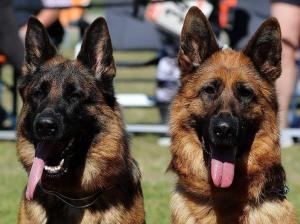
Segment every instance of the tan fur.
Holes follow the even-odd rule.
[[[239,53],[231,50],[227,50],[223,52],[217,53],[205,63],[214,65],[214,67],[210,67],[204,71],[198,71],[202,73],[201,79],[197,78],[190,80],[186,84],[176,97],[173,104],[171,112],[171,129],[172,143],[171,147],[172,157],[171,165],[179,177],[178,182],[178,186],[183,186],[189,190],[206,198],[203,202],[188,198],[181,194],[181,190],[178,187],[172,198],[171,204],[172,212],[172,223],[236,223],[237,219],[241,223],[269,223],[273,219],[278,221],[273,223],[281,223],[282,217],[287,215],[291,219],[286,219],[284,223],[296,223],[296,217],[294,209],[286,200],[273,203],[268,202],[260,206],[251,205],[247,204],[247,200],[255,201],[259,201],[261,192],[265,179],[265,175],[263,171],[272,165],[280,162],[280,152],[278,140],[278,130],[275,111],[269,110],[271,106],[268,101],[270,94],[269,89],[263,87],[268,83],[262,83],[258,85],[256,91],[265,97],[264,106],[265,110],[263,112],[255,109],[256,113],[263,115],[263,121],[262,128],[256,135],[249,154],[245,154],[239,168],[243,170],[238,175],[239,183],[246,183],[250,177],[252,181],[247,190],[243,189],[245,185],[237,183],[234,187],[223,193],[213,190],[211,184],[207,168],[204,163],[202,144],[193,128],[189,126],[188,120],[191,113],[196,114],[201,114],[205,113],[194,94],[197,84],[209,78],[210,75],[219,74],[219,78],[228,77],[223,73],[230,72],[231,76],[235,71],[237,75],[236,79],[242,79],[239,71],[251,63]],[[237,202],[228,212],[226,208],[228,200]],[[221,207],[219,212],[215,211],[216,205],[212,204],[211,199],[215,201]],[[255,84],[258,80],[250,80],[246,75],[247,81]],[[233,82],[234,78],[231,78],[228,83]],[[226,66],[226,72],[224,72],[224,66]],[[257,222],[257,220],[263,220],[263,222]],[[226,62],[231,60],[231,63]]]
[[[215,211],[213,205],[208,201],[202,203],[198,201],[197,202],[190,200],[176,192],[172,196],[171,201],[172,219],[172,223],[181,224],[216,223],[220,224],[237,223],[236,220],[232,220],[232,216],[235,214],[234,208],[226,214],[218,215]],[[275,224],[290,223],[296,224],[297,222],[295,210],[287,200],[282,201],[284,202],[267,202],[259,206],[246,206],[244,211],[247,215],[245,217],[241,217],[238,221],[238,223],[251,224],[264,223],[268,224],[269,223]]]
[[[110,107],[103,105],[96,105],[95,107],[91,107],[89,113],[97,115],[99,122],[105,122],[108,128],[106,132],[102,133],[95,137],[92,147],[89,151],[86,158],[86,163],[82,175],[83,177],[77,185],[67,189],[61,187],[61,191],[72,192],[78,195],[88,195],[100,188],[107,188],[119,181],[118,179],[113,180],[110,176],[118,175],[115,171],[117,167],[122,167],[131,166],[132,173],[131,174],[138,185],[140,180],[140,174],[131,157],[128,153],[128,149],[123,145],[124,131],[124,127],[120,110],[117,104],[113,112]],[[117,205],[104,212],[90,212],[89,209],[84,209],[84,214],[73,221],[73,214],[78,210],[74,209],[66,209],[65,214],[70,214],[71,219],[68,223],[101,223],[105,224],[112,223],[144,223],[144,217],[143,200],[141,192],[138,192],[133,200],[134,202],[130,210],[121,205]],[[31,143],[23,137],[23,119],[29,109],[24,103],[18,122],[18,131],[17,150],[19,159],[28,173],[30,170],[34,156],[35,149]],[[19,223],[46,223],[47,218],[44,208],[35,202],[27,202],[26,199],[22,199],[19,215]],[[99,198],[99,206],[102,202],[100,201],[105,199],[105,203],[109,203],[110,197]],[[114,197],[119,193],[112,191],[110,196]],[[58,219],[55,223],[60,223]]]
[[[91,210],[87,209],[84,210],[82,214],[80,210],[70,208],[65,210],[65,215],[69,215],[70,218],[62,221],[59,216],[50,223],[55,223],[59,224],[68,223],[94,224],[100,223],[103,224],[137,224],[144,223],[144,219],[143,208],[143,201],[141,197],[137,197],[131,211],[121,205],[114,206],[110,208],[104,212],[99,211],[95,211],[91,212]],[[19,224],[32,224],[37,223],[46,224],[48,219],[47,215],[44,209],[40,205],[35,202],[28,203],[24,198],[21,203],[19,214]],[[98,203],[101,204],[101,201]]]
[[[181,80],[182,84],[172,104],[170,125],[171,133],[171,150],[172,158],[169,168],[177,174],[178,178],[175,190],[171,200],[172,224],[194,224],[198,223],[221,224],[241,223],[239,224],[276,223],[297,224],[295,209],[289,202],[275,194],[264,196],[264,189],[268,184],[275,185],[285,178],[283,170],[271,174],[273,167],[281,167],[279,140],[279,131],[277,123],[277,109],[276,96],[274,88],[274,81],[278,76],[280,69],[276,55],[271,58],[273,64],[262,61],[252,61],[251,56],[256,60],[257,54],[251,52],[251,45],[243,52],[238,52],[228,49],[220,51],[216,49],[215,42],[211,29],[204,16],[197,8],[193,7],[189,12],[185,20],[181,38],[181,49],[179,55],[179,63],[182,73]],[[215,187],[212,180],[209,167],[206,162],[205,154],[210,155],[204,144],[203,136],[197,130],[198,120],[203,121],[217,110],[222,112],[233,111],[237,113],[242,113],[244,118],[260,122],[257,130],[249,147],[235,163],[235,173],[232,185],[225,189]],[[259,96],[257,101],[252,102],[247,110],[243,109],[233,91],[237,82],[247,83],[254,92],[254,96]],[[220,80],[223,86],[217,101],[201,98],[199,92],[206,83],[213,79]],[[280,31],[274,20],[270,19],[262,25],[273,34],[274,42],[280,44]],[[264,63],[258,72],[252,63]],[[262,26],[255,36],[264,35]],[[256,39],[253,38],[250,44],[255,43]],[[280,54],[280,45],[276,53]],[[278,182],[275,175],[279,177]]]
[[[106,188],[112,184],[120,180],[110,180],[110,176],[114,173],[115,166],[132,166],[132,175],[137,184],[139,184],[140,176],[138,169],[133,162],[127,163],[133,160],[130,155],[127,157],[128,149],[124,147],[122,138],[124,138],[124,127],[118,105],[113,112],[110,107],[102,106],[97,106],[90,109],[90,113],[95,114],[103,114],[97,118],[102,121],[106,120],[109,127],[108,131],[97,136],[94,141],[93,146],[88,153],[81,181],[78,185],[67,189],[61,188],[62,191],[74,192],[74,194],[81,195],[89,194],[100,188]],[[134,202],[130,210],[121,205],[117,205],[104,212],[90,212],[89,209],[84,209],[83,216],[78,216],[78,219],[73,220],[73,217],[68,223],[101,223],[106,224],[113,223],[118,224],[125,223],[144,223],[144,217],[143,200],[141,192],[138,192],[133,200]],[[18,123],[18,131],[17,150],[19,159],[23,164],[25,169],[29,172],[32,164],[35,149],[33,145],[22,136],[23,118],[29,108],[25,104],[21,111]],[[27,202],[26,199],[22,199],[19,215],[19,223],[46,223],[47,219],[47,215],[42,206],[35,202]],[[77,209],[66,209],[65,214],[69,213],[72,218]],[[110,197],[99,198],[99,206],[105,199],[105,203],[109,203]],[[112,191],[115,193],[110,193],[113,198],[119,193]],[[55,223],[60,223],[58,218]],[[109,167],[104,165],[109,163]]]
[[[41,82],[48,82],[50,87],[45,100],[48,107],[54,107],[63,97],[65,86],[72,84],[80,85],[81,91],[85,92],[84,98],[92,94],[93,100],[86,104],[79,100],[75,103],[80,105],[80,109],[84,108],[84,116],[81,122],[85,122],[86,117],[92,118],[93,124],[87,123],[91,129],[86,129],[83,123],[79,133],[74,132],[75,143],[67,150],[73,150],[69,158],[70,162],[65,173],[60,176],[50,178],[43,174],[31,200],[26,200],[24,192],[20,205],[18,223],[23,224],[69,223],[76,224],[145,224],[145,215],[140,181],[141,177],[139,169],[130,152],[128,139],[120,107],[113,96],[109,98],[107,94],[113,94],[112,80],[115,75],[115,68],[112,55],[112,49],[107,26],[103,18],[98,18],[90,27],[86,35],[81,52],[76,60],[68,60],[56,54],[51,45],[47,46],[53,54],[47,56],[47,52],[36,50],[40,45],[47,44],[47,36],[41,24],[35,19],[29,20],[29,34],[34,38],[27,38],[27,61],[24,67],[24,79],[31,77],[30,81],[26,81],[19,89],[23,99],[23,104],[17,126],[17,155],[27,173],[30,172],[36,152],[33,141],[43,141],[28,131],[33,124],[28,124],[28,117],[37,113],[31,106],[32,94]],[[96,195],[93,203],[85,208],[74,208],[51,194],[45,192],[41,187],[45,189],[57,192],[67,197],[74,198],[84,198],[92,195]],[[62,142],[67,141],[60,137],[50,141]],[[56,68],[61,68],[68,73],[57,73]],[[38,56],[42,54],[46,60],[40,62]],[[38,77],[33,71],[38,68],[40,73]],[[91,47],[97,43],[97,52]],[[82,140],[80,135],[85,136],[92,136]],[[51,147],[51,154],[56,149]],[[64,150],[66,143],[60,150]],[[90,200],[83,204],[90,204]],[[90,59],[95,56],[95,60]],[[82,129],[88,133],[83,133]]]

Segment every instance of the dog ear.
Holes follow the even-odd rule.
[[[77,58],[81,63],[93,72],[96,79],[105,83],[111,82],[115,75],[116,71],[113,56],[113,50],[110,36],[107,24],[104,18],[99,17],[90,25],[85,34],[81,48]]]
[[[57,54],[56,48],[54,47],[50,41],[49,37],[46,30],[43,26],[39,20],[32,16],[28,19],[27,30],[25,40],[25,65],[29,72],[34,72],[38,66],[39,66],[49,59],[53,57]]]
[[[260,26],[243,51],[243,53],[249,57],[253,61],[254,65],[261,75],[266,79],[273,82],[280,76],[281,72],[281,33],[279,24],[276,18],[269,18]]]
[[[195,69],[203,62],[215,52],[219,50],[219,48],[211,27],[208,21],[203,13],[196,7],[191,7],[188,12],[185,18],[184,23],[181,34],[180,45],[178,60],[179,66],[182,72],[182,75],[192,72]]]

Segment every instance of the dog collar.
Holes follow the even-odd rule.
[[[288,195],[289,190],[288,186],[285,184],[281,185],[283,186],[277,187],[265,187],[262,192],[262,196],[264,199],[268,197],[277,197],[281,199],[286,199],[287,193]]]
[[[49,195],[54,196],[65,204],[73,208],[82,209],[87,208],[93,205],[100,197],[103,192],[103,190],[100,190],[88,196],[80,198],[74,198],[68,197],[56,191],[54,191],[48,190],[39,185],[39,187],[44,193]]]

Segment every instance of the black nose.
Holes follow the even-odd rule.
[[[223,112],[219,113],[219,114],[212,116],[209,126],[209,133],[210,139],[212,144],[219,145],[227,145],[227,146],[236,144],[238,142],[239,124],[239,120],[235,115],[234,117],[231,113]]]
[[[36,123],[36,131],[39,136],[44,137],[50,137],[55,136],[58,130],[57,124],[56,123],[54,119],[50,117],[42,117],[38,119]]]
[[[236,132],[234,127],[230,122],[220,121],[214,126],[214,134],[219,138],[232,138],[235,133]]]

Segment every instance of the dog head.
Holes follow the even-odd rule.
[[[205,155],[206,165],[210,168],[211,180],[216,187],[228,188],[233,183],[236,162],[249,150],[257,132],[261,127],[263,120],[272,118],[276,122],[277,105],[274,82],[280,75],[281,45],[280,29],[277,20],[273,18],[269,19],[262,24],[242,52],[237,52],[229,49],[220,50],[208,21],[198,8],[192,7],[186,16],[181,35],[181,42],[178,60],[181,71],[181,86],[173,104],[171,119],[172,133],[176,134],[179,125],[187,130],[193,129],[197,134]]]
[[[113,81],[115,74],[115,67],[112,52],[112,47],[107,25],[103,18],[98,18],[91,24],[86,33],[79,53],[76,60],[68,60],[57,54],[55,47],[51,44],[45,29],[37,19],[31,17],[29,21],[25,44],[26,50],[24,73],[20,81],[19,90],[23,100],[23,105],[18,124],[18,134],[20,145],[18,152],[21,160],[26,169],[30,174],[26,194],[27,199],[32,199],[36,184],[41,180],[44,186],[51,186],[72,184],[71,178],[77,179],[81,172],[85,172],[84,168],[88,151],[92,146],[95,135],[106,132],[107,125],[105,120],[110,120],[113,126],[114,119],[119,116],[118,106],[114,98]],[[22,146],[22,139],[34,146],[34,150]]]

